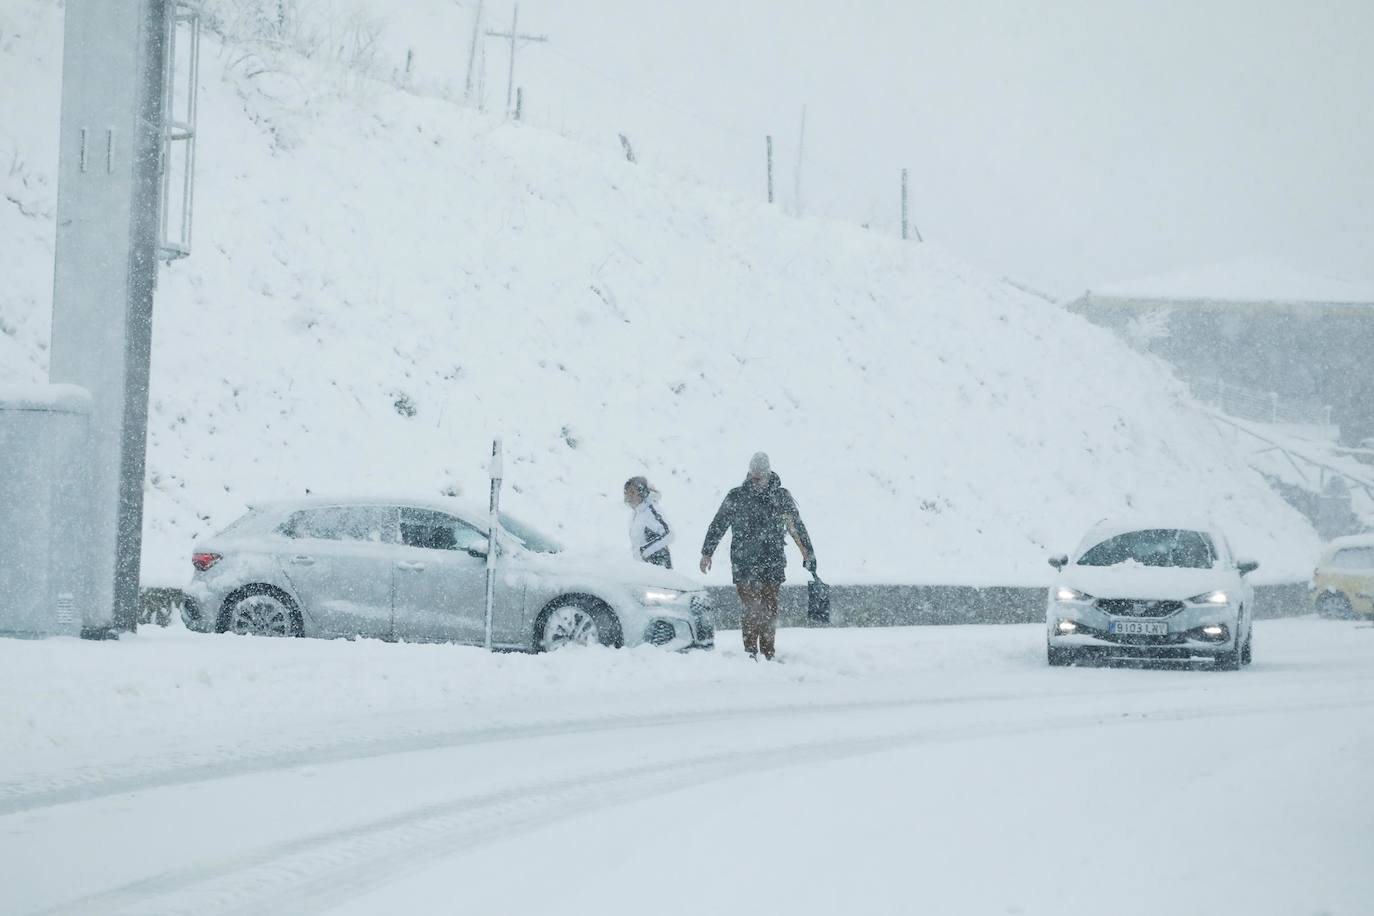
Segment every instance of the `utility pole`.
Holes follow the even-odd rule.
[[[473,87],[473,76],[474,66],[481,34],[484,0],[478,0],[474,21],[465,82],[465,100],[470,101]]]
[[[768,203],[772,204],[774,200],[773,159],[773,139],[771,135],[766,135],[767,178],[767,197]]]
[[[509,40],[510,45],[506,112],[512,111],[515,61],[518,42],[524,41],[537,42],[548,42],[548,37],[544,35],[522,34],[518,32],[518,3],[514,7],[511,30],[507,32],[487,31],[487,36],[505,39]]]

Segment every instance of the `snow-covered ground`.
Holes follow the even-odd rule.
[[[195,539],[228,523],[254,498],[384,489],[484,494],[483,462],[493,435],[505,436],[509,509],[551,527],[565,542],[625,552],[621,482],[641,472],[662,489],[681,557],[691,557],[722,494],[742,479],[749,454],[764,448],[806,514],[824,574],[836,582],[1037,585],[1050,580],[1044,556],[1067,549],[1090,523],[1118,513],[1212,515],[1229,530],[1239,552],[1259,558],[1264,581],[1305,577],[1318,548],[1310,526],[1245,465],[1166,370],[1080,318],[972,269],[952,254],[832,222],[803,218],[625,162],[617,153],[365,78],[328,58],[307,59],[258,45],[227,45],[207,34],[203,53],[194,255],[162,271],[155,317],[144,568],[146,582],[181,585]],[[0,379],[41,381],[49,329],[62,6],[50,0],[6,0],[0,11]],[[709,581],[727,581],[723,562]]]
[[[879,913],[1366,914],[1374,912],[1374,787],[1374,630],[1366,624],[1302,618],[1257,623],[1255,665],[1242,671],[1047,668],[1040,626],[782,631],[783,665],[748,662],[727,632],[715,654],[579,649],[549,656],[491,655],[462,647],[240,638],[151,629],[117,643],[0,641],[0,860],[5,862],[4,912],[139,913],[318,912]]]

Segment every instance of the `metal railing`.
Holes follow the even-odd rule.
[[[1258,422],[1328,427],[1332,425],[1332,408],[1314,399],[1300,399],[1283,397],[1276,392],[1265,392],[1230,383],[1218,378],[1197,377],[1189,380],[1190,388],[1197,399],[1228,415]]]
[[[1344,499],[1362,525],[1367,526],[1374,517],[1374,472],[1368,475],[1353,468],[1340,468],[1319,451],[1321,446],[1314,443],[1295,441],[1285,442],[1262,428],[1252,428],[1244,422],[1214,410],[1209,414],[1219,426],[1235,435],[1238,443],[1241,436],[1246,437],[1252,446],[1247,455],[1248,463],[1267,477],[1274,476],[1274,469],[1282,468],[1291,474],[1290,481],[1317,499]],[[1274,462],[1269,471],[1262,465],[1265,460]],[[1333,448],[1337,453],[1348,451]]]

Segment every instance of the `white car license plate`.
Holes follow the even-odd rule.
[[[1112,621],[1109,626],[1109,632],[1118,635],[1135,635],[1158,636],[1167,635],[1168,629],[1167,623],[1163,621],[1128,619]]]

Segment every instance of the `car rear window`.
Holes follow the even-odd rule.
[[[277,531],[280,527],[281,513],[269,511],[264,509],[253,508],[216,534],[219,538],[248,536],[269,534]]]
[[[1081,566],[1107,567],[1133,561],[1145,566],[1206,569],[1214,566],[1217,557],[1215,548],[1210,538],[1203,532],[1175,529],[1146,529],[1117,535],[1101,542],[1086,551],[1076,563]]]

